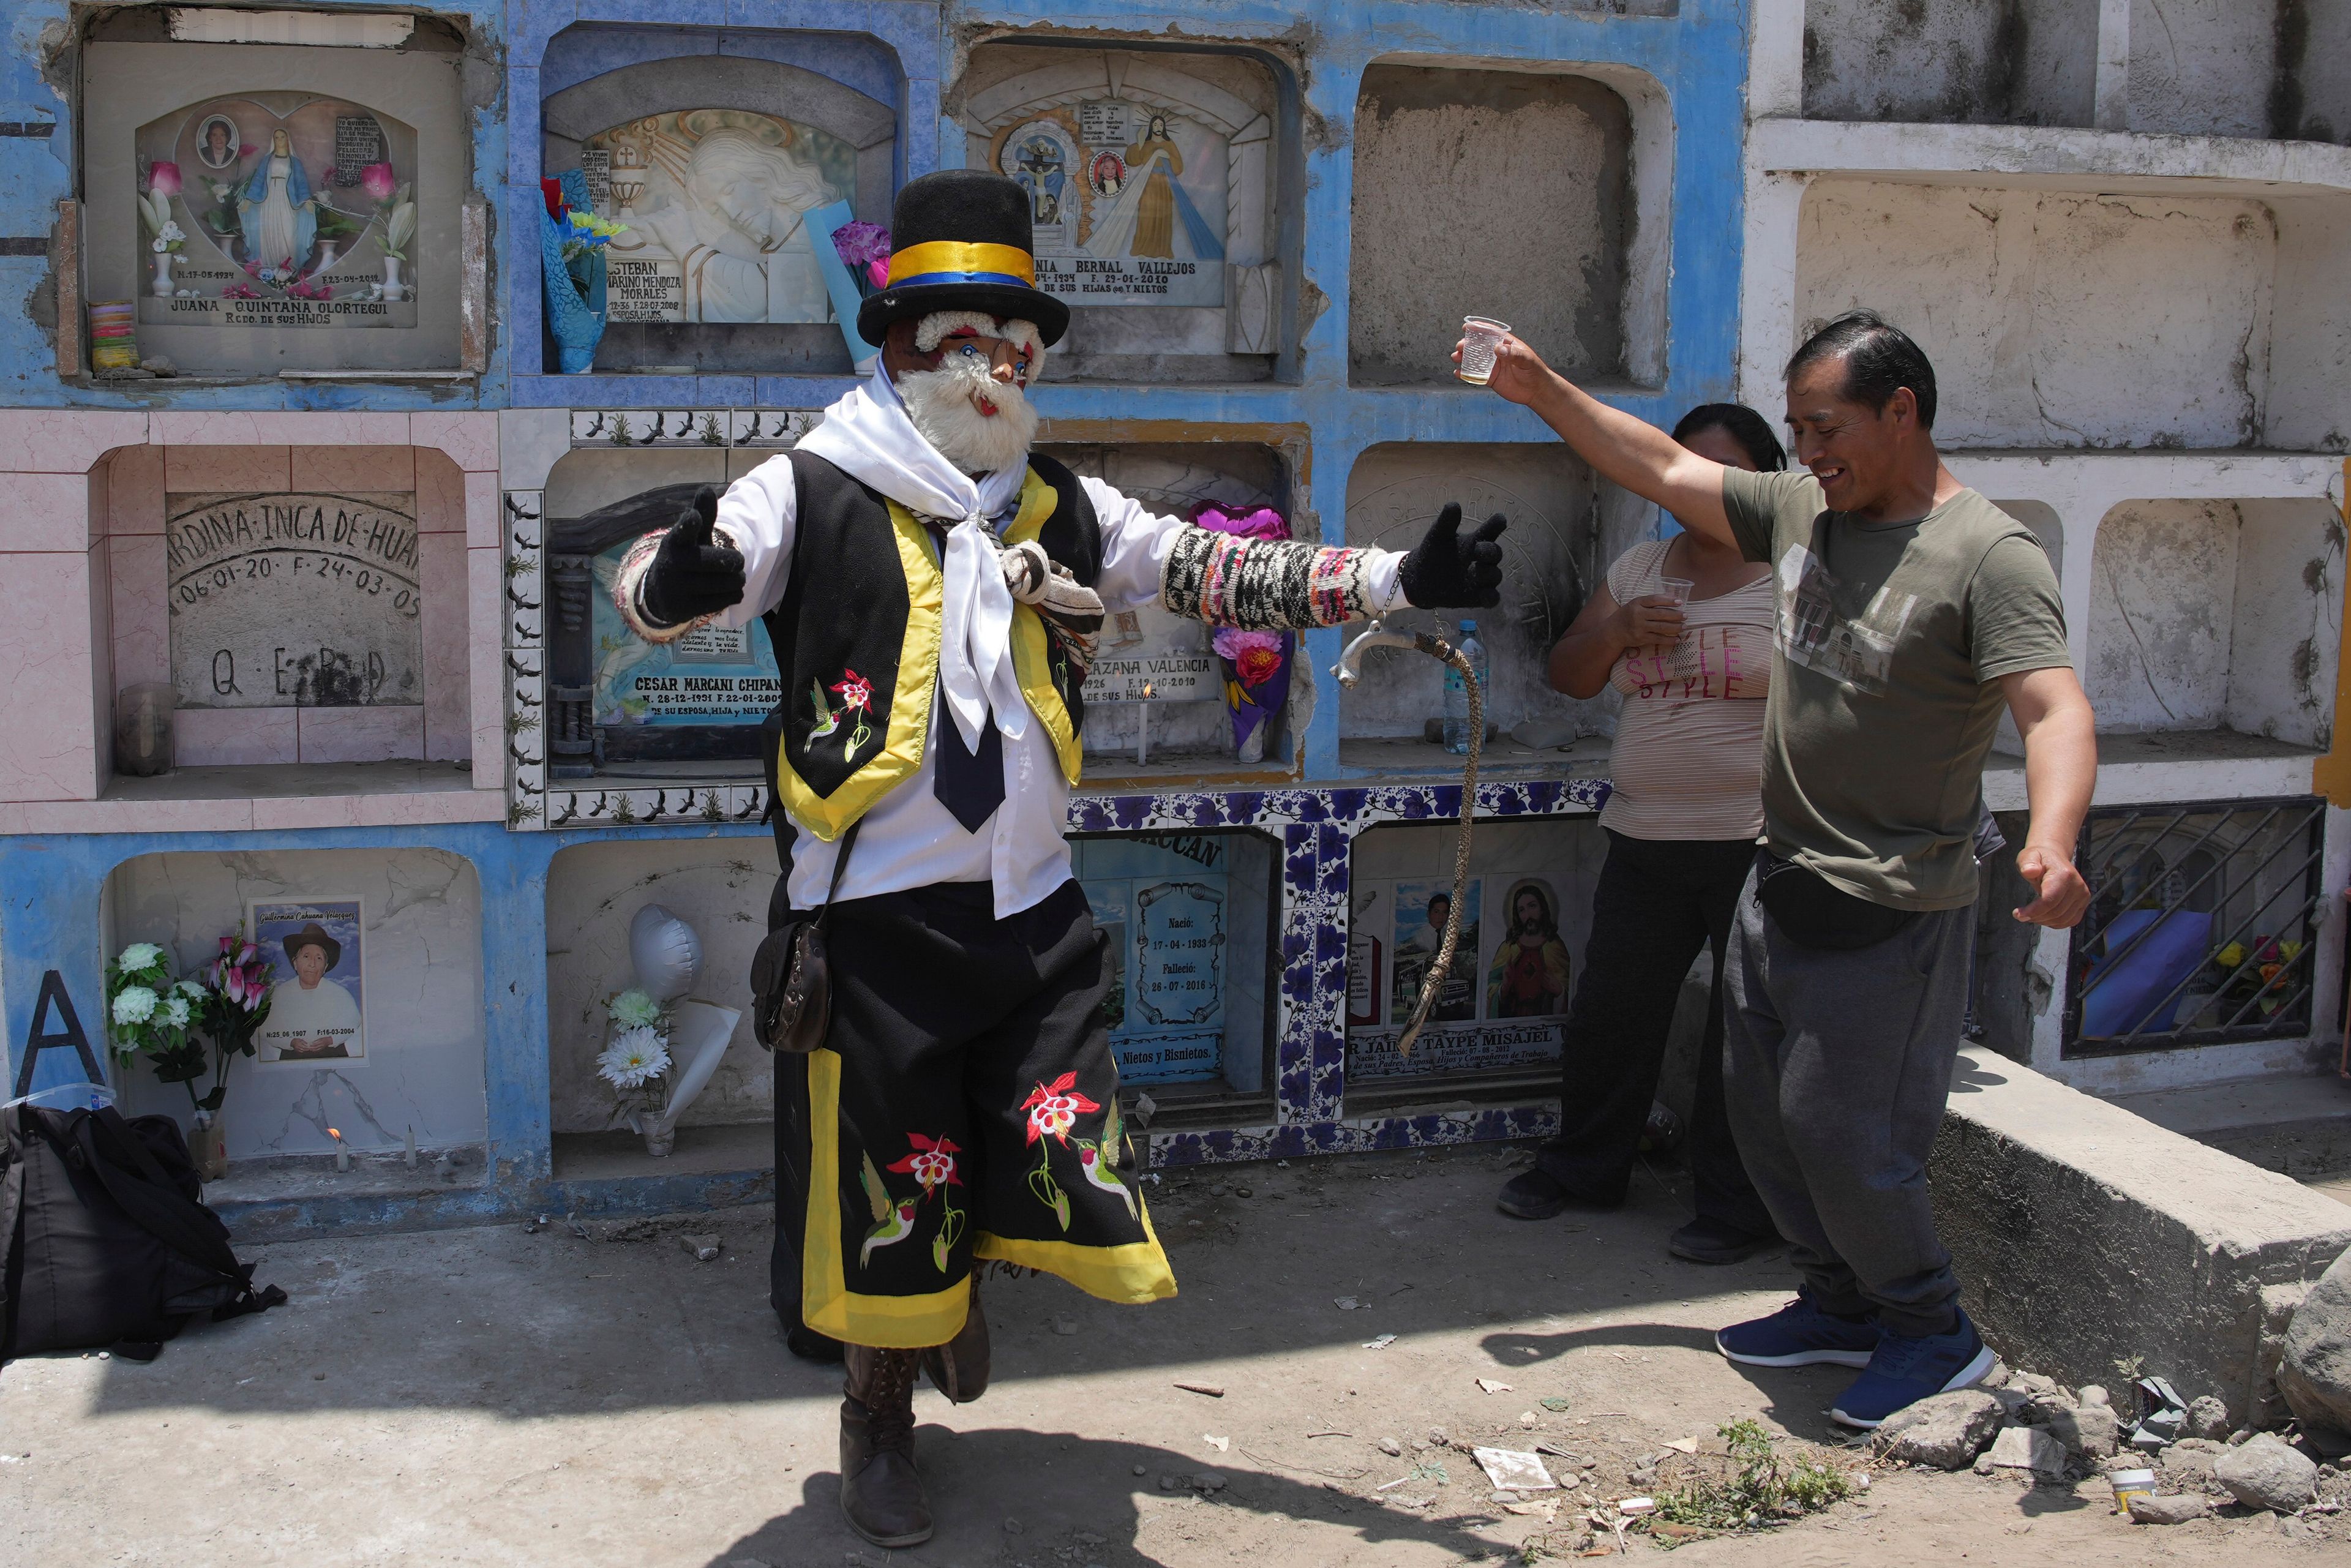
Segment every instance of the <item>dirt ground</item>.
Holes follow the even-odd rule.
[[[1167,1177],[1149,1192],[1183,1291],[1152,1309],[1111,1308],[1049,1278],[989,1281],[997,1386],[961,1409],[924,1390],[920,1451],[939,1525],[931,1544],[894,1554],[858,1543],[838,1519],[834,1417],[840,1375],[788,1355],[765,1300],[768,1209],[691,1218],[726,1239],[721,1259],[699,1263],[662,1227],[633,1241],[501,1228],[271,1245],[258,1272],[293,1298],[266,1316],[190,1331],[151,1366],[81,1356],[24,1359],[0,1371],[0,1562],[68,1564],[560,1564],[583,1568],[838,1568],[844,1564],[1428,1564],[1573,1558],[1589,1502],[1628,1496],[1632,1462],[1744,1416],[1787,1435],[1791,1450],[1841,1440],[1823,1412],[1850,1375],[1837,1367],[1761,1374],[1724,1363],[1708,1337],[1719,1323],[1774,1309],[1790,1290],[1782,1258],[1711,1270],[1667,1259],[1661,1239],[1686,1215],[1675,1176],[1644,1175],[1625,1210],[1529,1225],[1492,1208],[1510,1150],[1254,1166]],[[2351,1560],[2351,1526],[2257,1516],[2144,1529],[2112,1515],[2103,1482],[2031,1488],[2001,1476],[1878,1473],[1865,1496],[1769,1533],[1701,1540],[1677,1549],[1687,1564],[2000,1563],[2265,1564]],[[1432,1428],[1454,1443],[1568,1449],[1594,1479],[1555,1521],[1509,1511],[1462,1448],[1431,1446]]]

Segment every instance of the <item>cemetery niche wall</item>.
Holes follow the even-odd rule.
[[[1083,381],[1249,381],[1272,378],[1293,334],[1281,256],[1296,243],[1276,223],[1278,188],[1288,173],[1282,156],[1286,78],[1268,57],[1238,52],[1131,51],[989,43],[975,48],[956,95],[967,138],[966,166],[1004,172],[1029,191],[1040,286],[1072,307],[1072,328],[1053,360],[1056,379]]]
[[[887,225],[894,176],[896,130],[894,107],[815,71],[771,59],[701,55],[634,61],[549,95],[542,106],[542,162],[549,177],[580,170],[597,214],[625,225],[608,248],[608,320],[596,361],[598,370],[848,372],[865,352],[841,323],[853,319],[861,289],[833,246],[834,231],[852,220]]]
[[[86,288],[92,301],[133,300],[140,352],[169,356],[184,374],[267,375],[285,370],[453,370],[459,364],[461,296],[466,286],[460,237],[461,209],[469,193],[468,135],[455,53],[306,47],[106,42],[89,44],[85,57]]]

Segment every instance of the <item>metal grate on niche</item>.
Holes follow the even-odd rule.
[[[2069,1058],[2300,1036],[2311,1028],[2315,928],[2320,906],[2324,800],[2314,798],[2096,808],[2085,823],[2076,859],[2094,893],[2090,911],[2074,935],[2065,1013],[2064,1054]]]

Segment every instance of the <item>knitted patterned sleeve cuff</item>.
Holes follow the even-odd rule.
[[[629,547],[614,576],[611,597],[616,610],[625,625],[636,635],[650,643],[672,643],[716,618],[705,615],[676,625],[666,625],[653,619],[642,605],[643,582],[666,534],[666,529],[645,534]],[[733,543],[723,530],[714,530],[714,537]]]
[[[1161,574],[1161,603],[1172,612],[1217,625],[1252,630],[1298,630],[1338,624],[1384,609],[1374,601],[1373,569],[1383,551],[1321,547],[1299,541],[1252,539],[1188,526],[1179,533],[1164,559]]]

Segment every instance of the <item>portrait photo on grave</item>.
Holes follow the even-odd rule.
[[[139,293],[141,323],[241,328],[414,327],[417,274],[409,251],[416,230],[417,134],[413,128],[372,108],[341,98],[269,89],[212,98],[146,122],[134,134],[141,271],[151,274]]]
[[[1439,951],[1453,902],[1450,881],[1400,881],[1394,885],[1392,1017],[1400,1020],[1407,1017],[1419,1001],[1422,987]],[[1475,975],[1475,956],[1478,951],[1482,879],[1471,878],[1464,885],[1459,933],[1455,956],[1437,1000],[1427,1014],[1429,1022],[1468,1022],[1479,1017],[1479,984]]]
[[[832,319],[832,307],[818,247],[831,241],[813,232],[807,214],[855,197],[856,148],[814,126],[740,109],[692,109],[634,119],[582,141],[579,158],[595,214],[623,226],[607,247],[609,319],[618,322],[822,323]]]
[[[363,1061],[367,1053],[364,1017],[363,900],[356,896],[256,898],[246,903],[246,928],[256,944],[281,964],[283,977],[271,988],[269,1013],[254,1038],[260,1064],[290,1066]]]

